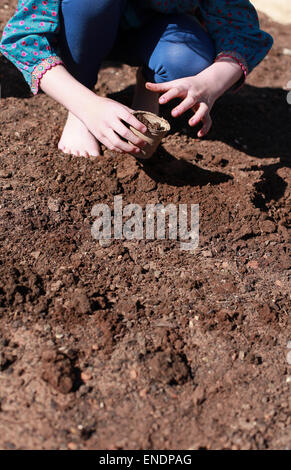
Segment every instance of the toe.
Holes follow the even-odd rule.
[[[90,151],[88,156],[96,157],[100,156],[100,152],[97,150],[92,150]]]

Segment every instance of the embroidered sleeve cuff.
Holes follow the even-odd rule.
[[[35,95],[38,93],[39,89],[39,84],[41,79],[47,71],[54,67],[54,66],[62,64],[63,66],[63,61],[57,56],[51,56],[43,60],[34,68],[32,73],[31,76],[31,89],[33,94]]]
[[[231,88],[231,91],[238,91],[243,85],[245,81],[248,74],[248,66],[246,61],[243,56],[238,53],[235,51],[221,51],[216,57],[215,61],[217,61],[221,58],[226,57],[232,58],[234,60],[239,64],[242,69],[243,73],[243,75],[239,81]]]

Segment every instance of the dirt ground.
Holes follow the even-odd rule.
[[[0,215],[1,232],[0,265],[0,448],[8,449],[291,449],[291,368],[287,345],[291,339],[290,314],[290,197],[291,107],[287,102],[286,84],[291,80],[291,56],[282,53],[291,43],[290,27],[277,24],[261,15],[262,25],[275,37],[275,44],[267,59],[249,76],[247,83],[239,93],[226,95],[217,102],[213,111],[214,126],[208,137],[202,140],[195,139],[196,131],[187,127],[187,116],[171,122],[172,129],[152,161],[142,164],[129,155],[114,156],[109,153],[96,160],[64,156],[56,150],[66,112],[42,93],[33,98],[18,71],[0,56],[0,75],[2,85],[0,171],[1,196]],[[123,203],[200,203],[200,246],[193,252],[181,251],[179,241],[116,241],[104,248],[91,236],[93,204],[104,202],[112,205],[114,195],[123,195]],[[132,97],[135,69],[107,63],[101,73],[97,91],[129,104]],[[0,30],[13,12],[16,1],[6,1],[0,5]],[[168,118],[170,108],[166,108],[163,115]]]

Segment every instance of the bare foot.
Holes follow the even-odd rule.
[[[92,134],[88,130],[84,124],[75,116],[69,112],[66,124],[63,131],[61,138],[58,145],[58,148],[67,154],[71,154],[77,156],[83,156],[87,157],[92,156],[100,156],[100,147],[98,142]]]
[[[132,106],[133,109],[138,110],[149,111],[154,113],[158,115],[159,113],[159,94],[150,91],[145,88],[146,81],[143,76],[143,75],[140,67],[137,72],[136,79],[137,79],[136,83],[134,96]]]

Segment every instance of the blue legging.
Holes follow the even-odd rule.
[[[62,0],[61,8],[62,22],[60,37],[61,55],[68,69],[79,81],[89,88],[93,88],[97,80],[99,68],[104,59],[115,59],[131,65],[142,66],[144,74],[147,80],[159,83],[197,74],[213,63],[215,53],[213,42],[196,18],[185,14],[162,15],[151,11],[150,16],[139,29],[121,30],[120,24],[126,0]]]

